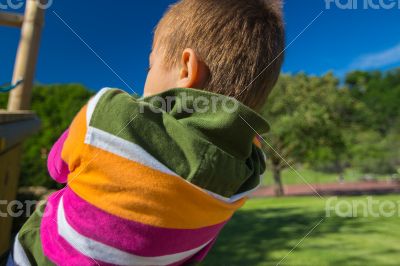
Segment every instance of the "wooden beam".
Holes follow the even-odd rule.
[[[23,24],[24,16],[20,14],[14,13],[4,12],[0,12],[0,25],[5,26],[21,28]]]
[[[9,112],[5,110],[0,110],[0,125],[2,124],[14,122],[18,122],[19,121],[32,119],[36,117],[35,113],[34,113],[31,111],[19,111]]]
[[[14,146],[21,143],[30,136],[37,132],[40,128],[40,122],[38,118],[34,117],[35,118],[20,121],[12,123],[10,122],[4,124],[0,124],[0,138],[1,142],[0,153],[1,154],[5,151]]]
[[[31,101],[31,91],[33,84],[36,65],[42,28],[44,21],[44,16],[45,10],[41,7],[48,1],[44,0],[27,0],[26,3],[25,17],[21,32],[21,37],[19,45],[14,69],[13,80],[14,84],[23,79],[22,83],[10,93],[8,104],[8,111],[25,110],[29,110]]]

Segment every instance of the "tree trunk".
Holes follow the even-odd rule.
[[[281,169],[280,165],[273,164],[273,176],[275,184],[274,191],[275,189],[275,195],[279,197],[284,195],[284,191],[282,182],[281,177]]]
[[[340,183],[344,183],[345,181],[344,171],[345,169],[339,160],[336,160],[335,163],[335,170],[339,175],[339,181]]]

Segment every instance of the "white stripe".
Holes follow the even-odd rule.
[[[91,99],[90,100],[88,104],[86,116],[87,126],[89,126],[90,122],[96,106],[101,97],[108,91],[112,89],[110,88],[103,88]]]
[[[159,171],[163,173],[179,177],[178,175],[156,159],[140,146],[104,131],[93,127],[88,127],[85,143],[96,147],[114,154],[127,159],[141,164]],[[261,175],[260,177],[260,183],[256,188],[239,194],[233,195],[232,197],[228,198],[199,187],[182,178],[184,180],[189,184],[215,198],[226,203],[233,203],[247,196],[260,187],[261,183]]]
[[[190,257],[197,253],[211,242],[211,240],[197,248],[187,251],[170,255],[155,257],[146,257],[138,256],[125,252],[86,237],[80,234],[73,228],[69,225],[66,219],[63,204],[63,198],[60,199],[57,215],[58,228],[58,232],[70,245],[83,254],[95,260],[97,260],[112,264],[121,265],[133,265],[138,266],[155,265],[166,265],[175,263]]]
[[[228,198],[207,190],[203,189],[205,192],[218,199],[227,203],[233,203],[249,195],[254,192],[261,186],[262,176],[260,176],[260,181],[258,185],[254,188],[250,190],[231,196],[233,197]]]
[[[29,266],[31,265],[20,242],[19,241],[19,235],[17,235],[15,239],[14,245],[13,248],[13,256],[14,264],[18,266]]]
[[[166,174],[178,176],[167,167],[153,157],[146,151],[143,148],[136,144],[120,138],[102,130],[93,127],[89,127],[87,133],[85,140],[85,143],[96,147],[132,161],[138,162],[143,165],[157,170]]]

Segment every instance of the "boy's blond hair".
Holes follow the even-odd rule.
[[[203,89],[213,92],[233,97],[252,108],[259,109],[265,102],[279,76],[283,60],[284,40],[284,26],[280,0],[181,0],[170,7],[155,29],[155,35],[154,46],[158,47],[163,53],[165,66],[169,69],[179,64],[182,51],[186,48],[192,48],[209,69],[210,74],[206,84]]]

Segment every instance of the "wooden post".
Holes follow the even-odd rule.
[[[6,153],[0,153],[0,199],[4,200],[8,203],[15,200],[17,192],[19,175],[20,175],[21,145],[19,145]],[[13,217],[9,216],[5,217],[1,216],[0,219],[0,255],[2,255],[10,248],[11,238],[11,232],[13,220]],[[2,215],[8,213],[8,204],[0,204],[0,211]]]
[[[38,54],[41,32],[44,21],[44,10],[42,7],[46,4],[45,0],[26,0],[26,8],[21,33],[21,37],[17,53],[13,77],[13,84],[22,79],[23,79],[23,82],[11,92],[8,104],[8,111],[25,110],[30,110],[31,94],[31,90],[33,85],[35,69]]]
[[[0,12],[0,25],[20,27],[22,23],[21,36],[14,68],[13,81],[14,84],[23,79],[22,83],[10,93],[8,104],[8,112],[0,112],[0,200],[4,200],[9,203],[16,198],[20,168],[22,149],[21,145],[23,140],[36,131],[38,127],[38,121],[32,113],[20,111],[30,109],[31,95],[31,90],[33,85],[35,68],[38,54],[41,32],[44,21],[44,7],[48,0],[26,0],[26,7],[24,17],[18,14]],[[0,216],[0,256],[10,247],[12,220],[12,216]],[[4,204],[0,206],[0,214],[6,213],[6,207]]]
[[[11,231],[13,222],[13,218],[10,213],[9,207],[16,198],[20,171],[20,164],[22,152],[22,142],[31,135],[39,130],[40,126],[40,122],[32,112],[24,111],[10,112],[0,111],[0,199],[3,203],[0,206],[0,256],[7,252],[11,242]]]

